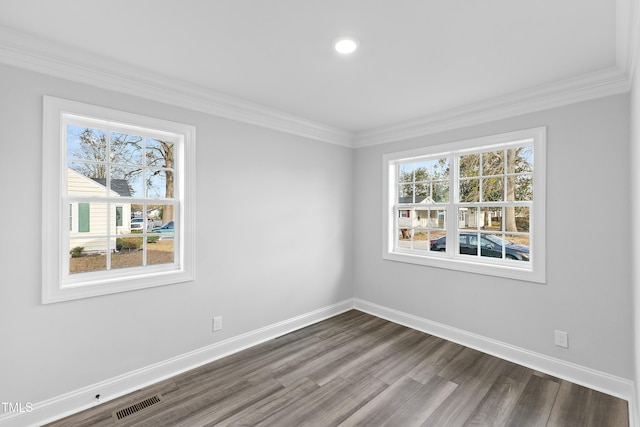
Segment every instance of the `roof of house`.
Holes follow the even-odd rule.
[[[416,196],[415,199],[415,203],[433,203],[433,200],[428,196]],[[413,195],[408,197],[400,197],[399,199],[399,203],[414,203],[413,199]]]
[[[121,196],[126,197],[130,197],[132,196],[129,185],[127,180],[123,179],[111,179],[111,189],[117,193]],[[90,178],[95,182],[106,187],[106,178]]]

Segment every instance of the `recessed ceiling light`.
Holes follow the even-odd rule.
[[[358,48],[359,44],[358,40],[352,37],[342,37],[334,40],[334,47],[336,51],[342,54],[349,54],[354,52]]]

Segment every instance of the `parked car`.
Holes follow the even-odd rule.
[[[517,244],[491,234],[480,234],[481,256],[502,258],[502,249],[504,246],[506,258],[524,261],[529,261],[529,257],[530,251],[528,246]],[[478,234],[472,233],[460,233],[459,238],[459,248],[461,254],[477,255],[478,243]],[[446,251],[446,236],[430,241],[430,246],[432,251]]]
[[[145,222],[144,218],[132,218],[131,221],[131,227],[130,225],[131,230],[142,230],[145,226],[144,227]],[[153,227],[153,220],[147,218],[146,222],[146,230],[148,231],[152,229]]]
[[[162,227],[154,228],[153,227],[152,232],[157,233],[173,233],[174,231],[174,221],[170,221],[160,226]]]

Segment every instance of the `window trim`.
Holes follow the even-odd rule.
[[[546,126],[534,128],[412,149],[384,154],[382,159],[383,170],[382,259],[414,264],[541,283],[546,282],[546,145]],[[535,162],[533,177],[533,184],[535,194],[531,209],[531,237],[532,261],[523,268],[516,264],[496,263],[489,259],[482,259],[482,263],[475,259],[462,259],[449,249],[446,254],[432,253],[419,254],[394,250],[395,240],[394,216],[395,212],[397,184],[396,179],[398,162],[426,156],[451,155],[455,153],[484,151],[507,144],[514,144],[529,140],[533,146]],[[457,229],[454,223],[457,216],[456,208],[458,204],[451,195],[457,185],[457,179],[453,172],[456,162],[451,161],[450,183],[455,184],[450,186],[450,199],[447,205],[447,239],[449,242]]]
[[[43,100],[43,131],[42,190],[42,303],[45,304],[192,281],[195,277],[195,130],[194,126],[44,95]],[[63,257],[69,257],[64,238],[69,232],[63,229],[62,217],[68,222],[68,208],[64,202],[67,165],[65,161],[66,142],[63,137],[65,133],[64,124],[65,118],[74,115],[102,121],[108,121],[136,129],[149,129],[179,135],[181,140],[176,157],[177,168],[183,176],[177,188],[178,210],[176,216],[182,223],[174,238],[180,243],[176,253],[178,269],[174,264],[149,268],[145,270],[132,268],[87,275],[83,282],[64,285]]]

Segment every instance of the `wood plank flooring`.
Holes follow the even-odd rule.
[[[442,339],[407,328],[358,311],[353,310],[200,367],[162,382],[53,423],[48,426],[306,426],[552,426],[609,427],[628,426],[628,407],[626,401],[553,377]],[[118,421],[112,417],[112,413],[157,393],[164,397],[161,402]]]

